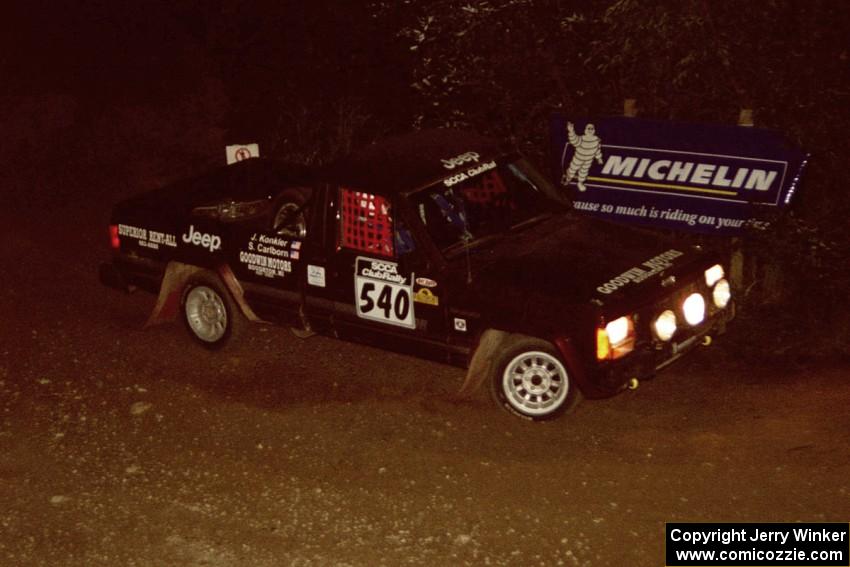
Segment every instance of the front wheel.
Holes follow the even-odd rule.
[[[243,325],[242,315],[229,293],[217,277],[211,274],[202,274],[190,279],[184,291],[182,309],[183,320],[191,336],[202,345],[213,350],[221,348],[240,330]]]
[[[506,347],[502,351],[495,362],[490,380],[491,393],[497,403],[509,412],[526,419],[539,420],[551,419],[571,410],[581,401],[582,396],[555,348],[548,342],[528,337],[509,338]]]

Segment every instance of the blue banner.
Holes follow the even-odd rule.
[[[573,120],[565,115],[554,115],[551,121],[551,138],[555,159],[556,181],[572,200],[576,209],[594,215],[634,223],[695,232],[728,235],[741,233],[750,228],[767,228],[767,213],[789,205],[798,187],[808,155],[788,143],[782,135],[774,131],[749,127],[669,122],[622,117]]]

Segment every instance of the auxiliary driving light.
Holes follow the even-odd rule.
[[[713,301],[716,306],[721,309],[725,307],[729,302],[731,298],[731,291],[730,286],[727,280],[721,279],[716,284],[712,293]]]
[[[705,302],[701,294],[697,293],[693,293],[684,300],[683,309],[685,319],[690,326],[695,326],[699,324],[704,320],[705,314]]]
[[[671,310],[664,310],[655,320],[653,324],[656,336],[663,341],[669,341],[675,333],[677,328],[676,314]]]
[[[719,264],[715,264],[715,265],[706,270],[704,274],[706,283],[708,287],[710,287],[723,278],[725,274],[723,266]]]

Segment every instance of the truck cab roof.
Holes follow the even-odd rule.
[[[461,167],[451,162],[452,158],[471,153],[477,154],[480,160],[492,159],[506,152],[496,140],[460,130],[441,129],[437,130],[422,130],[386,139],[361,149],[325,168],[324,175],[328,180],[357,189],[364,189],[387,196],[418,189],[435,182],[447,176],[452,170]]]

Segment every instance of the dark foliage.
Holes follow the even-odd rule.
[[[780,129],[813,156],[792,213],[778,220],[773,230],[744,243],[750,263],[745,300],[749,311],[770,302],[793,307],[795,325],[804,330],[828,323],[833,344],[850,344],[850,323],[833,303],[850,295],[850,196],[844,181],[850,122],[848,47],[850,4],[841,0],[803,0],[645,2],[638,0],[377,0],[362,2],[199,0],[137,4],[58,0],[17,6],[7,13],[0,63],[6,77],[0,116],[8,127],[0,149],[42,177],[43,165],[60,158],[78,169],[71,178],[98,181],[82,172],[133,162],[135,168],[118,172],[129,183],[146,174],[151,185],[162,177],[184,173],[176,164],[219,162],[225,141],[259,141],[265,153],[302,162],[326,162],[373,139],[417,127],[454,126],[506,138],[539,161],[547,157],[546,122],[553,109],[581,115],[620,114],[625,98],[636,98],[640,116],[734,124],[741,108],[753,108],[756,125]]]

